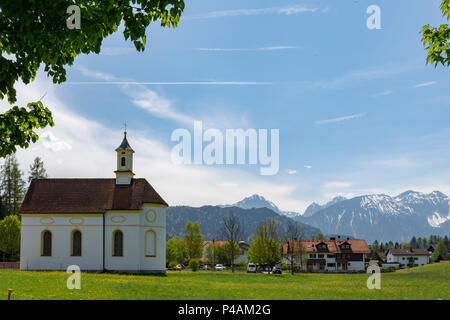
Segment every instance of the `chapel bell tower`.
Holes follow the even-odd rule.
[[[117,170],[115,171],[116,177],[116,185],[130,185],[133,175],[134,177],[133,168],[133,155],[134,151],[129,144],[126,137],[127,133],[125,129],[124,133],[124,137],[122,142],[119,147],[115,150],[117,153]]]

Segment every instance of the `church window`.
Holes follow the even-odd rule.
[[[126,166],[126,159],[127,158],[123,157],[121,159],[121,166],[124,167]]]
[[[145,233],[145,256],[150,257],[156,257],[156,233],[152,230],[150,230]]]
[[[72,246],[71,251],[72,249],[71,255],[74,256],[81,256],[82,254],[82,235],[80,231],[78,230],[76,230],[72,232]]]
[[[119,230],[116,230],[113,234],[113,256],[123,256],[123,232]]]
[[[42,233],[42,246],[41,255],[44,256],[51,256],[52,254],[52,233],[49,231],[47,230]]]

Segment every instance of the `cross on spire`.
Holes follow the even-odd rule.
[[[127,130],[127,125],[125,120],[124,125],[124,133],[126,136]]]

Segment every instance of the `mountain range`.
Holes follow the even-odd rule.
[[[366,240],[370,243],[375,240],[382,241],[409,241],[413,236],[446,235],[450,235],[450,219],[449,200],[448,196],[438,191],[427,194],[414,191],[407,191],[394,197],[382,194],[366,195],[347,199],[343,197],[337,197],[323,205],[312,203],[303,214],[282,211],[273,203],[260,196],[256,195],[246,198],[233,205],[247,208],[254,207],[266,207],[280,214],[288,215],[295,220],[320,229],[325,234],[338,234]]]
[[[198,208],[183,206],[167,208],[167,232],[169,237],[182,236],[187,221],[199,221],[202,233],[206,239],[219,239],[222,219],[232,212],[241,218],[246,240],[254,232],[258,224],[272,218],[277,221],[282,231],[286,228],[288,222],[294,220],[299,222],[305,238],[310,238],[320,231],[326,235],[343,235],[359,239],[364,239],[370,243],[376,240],[384,242],[391,241],[397,242],[408,241],[414,236],[421,237],[432,235],[450,235],[450,209],[448,196],[438,191],[434,191],[429,194],[412,191],[407,191],[394,197],[382,194],[365,195],[352,198],[336,197],[322,205],[314,203],[308,206],[304,213],[282,211],[272,202],[259,195],[255,194],[233,204],[217,206],[205,206]]]
[[[223,240],[221,236],[222,223],[223,219],[231,213],[235,214],[239,219],[243,230],[242,240],[248,241],[250,237],[255,231],[258,225],[270,218],[274,219],[277,223],[280,234],[284,234],[290,221],[298,224],[304,238],[309,238],[321,231],[318,228],[312,227],[301,222],[296,222],[292,219],[284,215],[280,215],[272,209],[264,207],[260,208],[245,208],[234,206],[204,206],[200,207],[178,206],[166,208],[166,219],[167,237],[170,238],[177,236],[182,237],[184,233],[187,222],[191,222],[198,221],[201,232],[205,240]]]
[[[379,241],[409,241],[412,236],[446,235],[450,234],[449,198],[444,194],[438,191],[427,194],[412,191],[408,191],[394,197],[382,194],[361,196],[340,201],[330,206],[321,209],[309,216],[296,216],[296,220],[318,227],[325,233],[348,234],[357,238],[361,238],[371,242],[375,239]]]

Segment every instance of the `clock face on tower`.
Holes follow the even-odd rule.
[[[150,209],[148,209],[145,213],[145,217],[147,221],[151,223],[155,222],[157,215],[155,211],[156,210]]]

